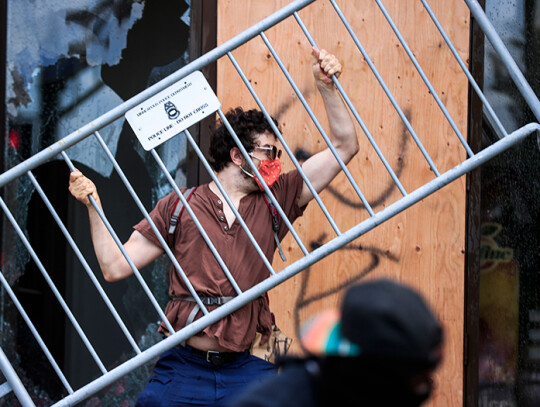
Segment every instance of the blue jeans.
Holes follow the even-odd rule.
[[[137,399],[136,407],[203,406],[224,406],[232,397],[237,395],[250,384],[260,380],[265,376],[278,372],[273,364],[251,355],[248,351],[238,354],[236,360],[217,367],[200,357],[192,354],[189,345],[185,348],[180,346],[163,353],[154,368],[154,372],[144,389]]]

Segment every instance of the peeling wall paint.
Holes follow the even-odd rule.
[[[10,3],[8,19],[7,74],[6,82],[7,96],[7,112],[11,120],[30,122],[38,129],[32,136],[33,153],[62,138],[121,103],[122,99],[111,89],[103,84],[100,77],[100,68],[103,64],[114,65],[120,62],[127,43],[127,33],[142,16],[145,2],[138,0],[127,2],[98,2],[90,0],[60,1],[49,0],[37,2],[23,0]],[[72,76],[68,76],[58,95],[57,125],[52,139],[51,134],[43,134],[45,130],[38,121],[40,111],[44,108],[42,94],[43,82],[58,79],[49,77],[51,71],[59,76],[66,72],[51,69],[59,64],[67,70],[79,70]],[[112,166],[95,140],[88,139],[71,150],[73,159],[107,176],[111,174]],[[114,155],[124,120],[120,119],[102,131],[101,134]]]
[[[6,83],[6,97],[8,140],[4,157],[6,169],[14,166],[100,116],[185,65],[189,59],[190,0],[8,0]],[[131,352],[113,331],[106,337],[95,333],[112,330],[103,310],[96,319],[95,310],[102,306],[84,286],[85,276],[77,259],[63,249],[58,265],[48,264],[45,253],[41,259],[79,320],[88,330],[108,367],[119,364],[118,355]],[[0,338],[5,351],[15,356],[15,363],[36,402],[48,405],[61,397],[63,389],[20,319],[9,298],[0,295]],[[134,178],[128,177],[148,210],[172,189],[150,155],[143,150],[123,117],[99,131],[102,137],[125,171],[128,165],[136,169]],[[66,151],[77,167],[93,171],[94,182],[107,185],[101,197],[118,233],[130,233],[132,224],[143,218],[137,208],[123,209],[128,199],[108,159],[92,135]],[[56,299],[38,296],[48,290],[23,244],[6,220],[2,230],[2,272],[30,307],[48,309]],[[99,266],[93,262],[86,210],[70,197],[67,190],[67,167],[63,162],[53,161],[36,169],[35,174],[40,184],[53,184],[49,198],[65,206],[61,217],[95,272],[99,276]],[[55,250],[66,242],[55,239],[56,225],[50,224],[36,234],[36,201],[41,201],[28,179],[24,176],[4,187],[3,197],[31,244],[39,248],[41,239],[50,241]],[[54,354],[76,388],[95,374],[82,362],[85,354],[67,324],[50,328],[55,311],[45,317],[48,327],[39,329]],[[147,328],[134,334],[135,340],[145,347],[161,338],[156,332],[156,317],[135,288],[135,281],[109,288],[113,300],[128,323]],[[103,391],[87,402],[105,405],[132,405],[148,376],[149,366],[118,382],[122,391]],[[186,183],[185,167],[187,144],[184,136],[178,136],[156,149],[179,186]],[[159,293],[158,300],[166,297],[167,265],[157,262],[148,268],[152,289]],[[60,337],[50,336],[55,329]]]
[[[37,2],[29,0],[20,0],[15,2],[10,2],[8,10],[8,36],[9,40],[7,48],[8,66],[7,87],[8,111],[13,117],[17,115],[16,107],[28,105],[28,98],[21,94],[22,89],[14,86],[18,76],[28,85],[32,85],[35,69],[53,65],[61,59],[74,57],[83,60],[90,66],[99,66],[103,64],[116,65],[122,57],[122,50],[126,47],[128,30],[142,17],[145,2],[140,0],[107,2],[91,0],[71,0],[67,1],[45,0]]]

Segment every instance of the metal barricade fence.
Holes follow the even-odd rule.
[[[182,68],[161,81],[69,135],[0,175],[0,186],[2,187],[20,177],[28,177],[48,209],[134,350],[135,356],[113,369],[108,371],[55,286],[25,234],[3,200],[0,198],[0,207],[20,238],[64,310],[103,375],[74,391],[4,277],[0,274],[1,283],[28,326],[67,391],[68,395],[54,405],[65,406],[76,404],[261,295],[539,130],[539,123],[530,123],[508,134],[428,4],[427,0],[420,0],[447,45],[461,67],[471,86],[483,104],[484,113],[501,140],[474,154],[381,1],[374,0],[456,135],[456,142],[459,142],[467,153],[467,159],[441,174],[335,0],[317,0],[329,1],[433,172],[435,178],[413,191],[406,191],[337,78],[331,78],[403,197],[389,206],[375,213],[350,172],[341,159],[314,113],[264,32],[287,18],[294,18],[312,46],[318,45],[297,12],[316,0],[296,0],[243,32]],[[154,148],[150,152],[195,222],[199,230],[238,295],[230,301],[209,313],[167,244],[161,236],[144,206],[98,132],[134,107],[187,76],[224,56],[229,59],[268,121],[286,152],[300,173],[337,237],[310,252],[308,250],[266,185],[220,108],[218,113],[246,160],[261,182],[304,256],[277,273],[266,258],[250,231],[210,167],[197,143],[187,129],[182,132],[225,198],[271,275],[259,284],[242,292]],[[133,199],[152,227],[164,250],[205,316],[175,333],[150,289],[123,247],[117,235],[93,198],[89,198],[121,250],[159,317],[163,320],[172,335],[142,352],[96,278],[84,257],[32,173],[32,170],[59,155],[63,158],[71,170],[75,169],[68,155],[69,148],[89,136],[95,137],[109,158]],[[266,108],[231,52],[259,35],[335,157],[356,193],[371,216],[347,231],[341,231],[306,176],[294,154],[273,122]],[[465,0],[476,21],[500,57],[517,87],[539,122],[540,120],[540,102],[525,79],[476,0]],[[24,407],[34,405],[4,352],[0,349],[0,368],[8,381],[0,386],[2,396],[13,390]]]

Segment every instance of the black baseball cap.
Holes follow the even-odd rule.
[[[352,357],[358,356],[374,359],[394,359],[408,361],[434,367],[440,361],[440,347],[443,337],[442,327],[422,297],[416,290],[388,279],[377,279],[350,287],[346,293],[340,310],[330,310],[319,314],[305,325],[301,332],[300,339],[305,349],[312,354],[318,355]]]

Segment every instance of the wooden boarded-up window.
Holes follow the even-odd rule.
[[[462,405],[465,232],[465,181],[463,177],[376,228],[270,292],[270,304],[280,326],[290,337],[295,335],[296,324],[318,311],[338,305],[342,286],[348,282],[377,277],[390,277],[418,288],[432,305],[445,328],[444,362],[435,377],[437,389],[430,405]],[[330,4],[319,0],[299,13],[320,47],[335,53],[343,62],[344,70],[340,80],[370,132],[407,191],[413,191],[433,178],[433,173],[398,115]],[[376,67],[441,173],[463,161],[467,154],[375,2],[355,1],[339,2],[341,7]],[[467,135],[467,81],[420,2],[397,1],[384,4],[418,61],[462,133]],[[285,138],[300,160],[324,149],[326,145],[262,40],[257,38],[232,52],[270,113],[278,119]],[[266,34],[324,127],[328,129],[323,107],[312,78],[310,46],[293,17],[270,29]],[[401,194],[358,125],[361,150],[348,167],[373,208],[378,211],[401,198]],[[222,43],[288,3],[284,0],[270,2],[219,0],[217,44]],[[320,195],[341,230],[346,230],[370,217],[347,180],[342,174]],[[464,60],[468,59],[469,13],[464,3],[433,0],[430,5]],[[232,107],[257,108],[256,104],[229,61],[225,57],[217,63],[217,92],[225,111]],[[295,226],[309,250],[333,238],[335,234],[317,205],[313,202]],[[294,240],[288,236],[283,245],[290,263],[303,256]],[[294,168],[289,160],[284,158],[283,167],[286,172]],[[283,268],[277,255],[274,261],[276,270]]]

